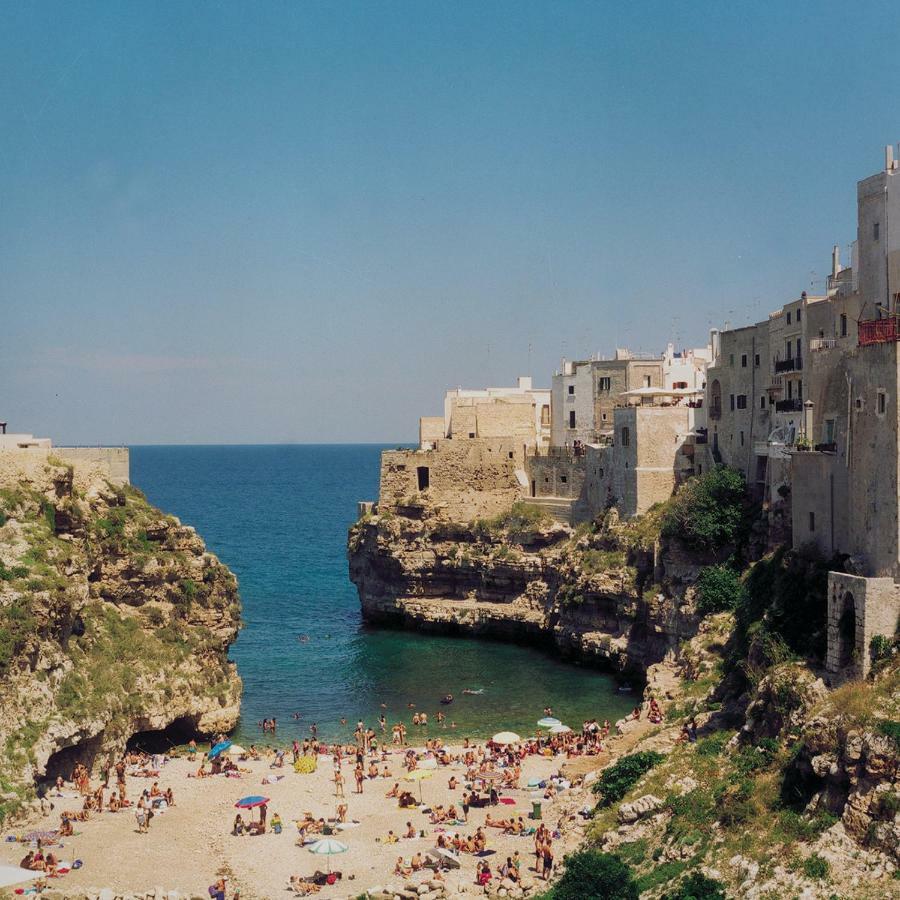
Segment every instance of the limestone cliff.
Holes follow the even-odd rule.
[[[33,796],[37,781],[63,772],[67,777],[76,759],[94,766],[120,750],[135,733],[161,731],[174,724],[185,735],[228,731],[238,722],[241,682],[226,654],[241,625],[236,577],[208,551],[194,530],[151,506],[137,489],[112,485],[100,471],[51,459],[41,464],[17,465],[15,454],[5,454],[0,467],[0,746],[0,817],[19,811]]]
[[[462,523],[451,520],[423,500],[414,507],[399,507],[385,515],[366,516],[351,528],[349,539],[350,576],[358,590],[365,619],[374,622],[399,624],[421,630],[489,636],[543,644],[567,656],[621,670],[631,668],[642,671],[686,637],[695,634],[698,620],[691,601],[691,585],[697,571],[695,561],[686,560],[672,549],[660,553],[651,518],[635,526],[617,522],[613,513],[602,528],[584,527],[576,531],[543,518],[534,508],[522,503],[495,519]]]

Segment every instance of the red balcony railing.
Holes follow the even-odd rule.
[[[874,320],[860,321],[858,325],[858,340],[859,346],[864,346],[882,343],[896,342],[900,337],[900,328],[898,328],[898,317],[893,316]]]

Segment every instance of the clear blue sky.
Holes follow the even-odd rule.
[[[439,413],[444,388],[504,383],[529,370],[545,385],[559,359],[625,345],[641,349],[703,342],[710,325],[747,323],[806,289],[821,287],[833,242],[845,245],[855,237],[855,182],[882,166],[884,143],[900,141],[900,4],[808,2],[517,3],[5,3],[0,6],[0,318],[0,419],[63,442],[409,441],[418,415]]]

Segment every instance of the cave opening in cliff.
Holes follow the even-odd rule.
[[[143,751],[149,753],[164,753],[179,745],[185,744],[193,738],[198,738],[197,723],[196,717],[186,716],[175,720],[163,729],[154,729],[137,732],[130,737],[127,743],[127,749]]]
[[[95,762],[99,762],[104,735],[100,734],[73,745],[62,748],[51,755],[47,762],[44,777],[40,780],[52,785],[60,775],[67,781],[71,780],[74,768],[77,763],[82,763],[89,769],[93,769]]]

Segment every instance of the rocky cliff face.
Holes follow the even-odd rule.
[[[695,634],[698,621],[691,602],[691,585],[697,570],[673,553],[658,553],[654,539],[612,519],[603,529],[573,531],[565,526],[540,520],[528,521],[528,514],[515,510],[490,522],[455,523],[426,505],[365,518],[351,528],[349,540],[350,576],[358,590],[366,620],[423,630],[489,636],[543,644],[568,656],[622,670],[629,668],[644,670],[685,637]]]
[[[9,453],[0,468],[0,746],[0,817],[17,811],[34,796],[35,782],[62,772],[68,777],[75,760],[97,766],[139,732],[159,732],[174,725],[183,734],[206,734],[233,729],[238,719],[241,682],[226,654],[241,625],[236,578],[207,549],[193,529],[152,507],[136,488],[113,486],[97,471],[50,463],[19,470]]]

